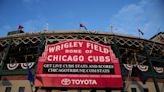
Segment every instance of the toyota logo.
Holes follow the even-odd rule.
[[[61,84],[64,85],[70,85],[71,84],[71,80],[67,78],[65,78],[61,80]]]

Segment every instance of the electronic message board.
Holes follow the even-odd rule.
[[[123,85],[119,62],[112,50],[110,46],[106,46],[98,43],[86,40],[69,40],[65,41],[50,45],[45,46],[45,51],[43,52],[41,57],[39,57],[38,62],[36,73],[35,86],[38,87],[58,87],[79,88],[121,88]]]

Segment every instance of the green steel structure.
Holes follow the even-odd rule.
[[[118,58],[119,59],[122,75],[122,77],[124,84],[123,88],[119,90],[126,91],[127,87],[127,81],[129,80],[133,80],[132,77],[139,77],[137,76],[133,76],[133,73],[129,75],[129,70],[126,69],[125,65],[129,64],[130,65],[134,65],[132,68],[135,66],[140,65],[144,65],[148,67],[149,67],[147,71],[146,72],[143,70],[144,75],[154,83],[154,87],[156,91],[157,92],[164,92],[164,88],[160,87],[159,87],[158,83],[160,82],[164,84],[164,44],[162,43],[149,40],[131,36],[127,36],[118,34],[107,33],[88,31],[45,31],[47,32],[30,33],[26,33],[16,34],[0,38],[0,73],[1,81],[3,81],[3,76],[13,76],[22,75],[27,76],[27,63],[31,63],[31,67],[30,67],[33,74],[34,75],[35,75],[35,71],[37,66],[38,58],[42,53],[44,50],[45,45],[50,44],[52,44],[67,40],[76,39],[82,39],[94,41],[104,45],[111,46],[114,52]],[[157,72],[154,67],[162,68],[161,69],[161,71]]]

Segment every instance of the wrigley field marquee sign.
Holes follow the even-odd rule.
[[[35,86],[38,87],[61,87],[80,88],[109,88],[120,88],[123,86],[121,73],[120,70],[120,66],[118,60],[115,56],[110,46],[101,45],[101,44],[94,42],[86,40],[67,40],[69,41],[65,41],[50,45],[45,46],[45,51],[43,52],[41,57],[39,57],[36,73]]]

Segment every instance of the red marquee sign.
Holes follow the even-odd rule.
[[[121,88],[123,85],[119,62],[112,50],[110,46],[101,45],[101,44],[95,42],[84,40],[70,40],[66,41],[60,42],[59,43],[51,45],[47,45],[44,52],[43,52],[41,57],[39,57],[39,59],[36,72],[35,86],[38,87],[58,87],[83,88]]]

